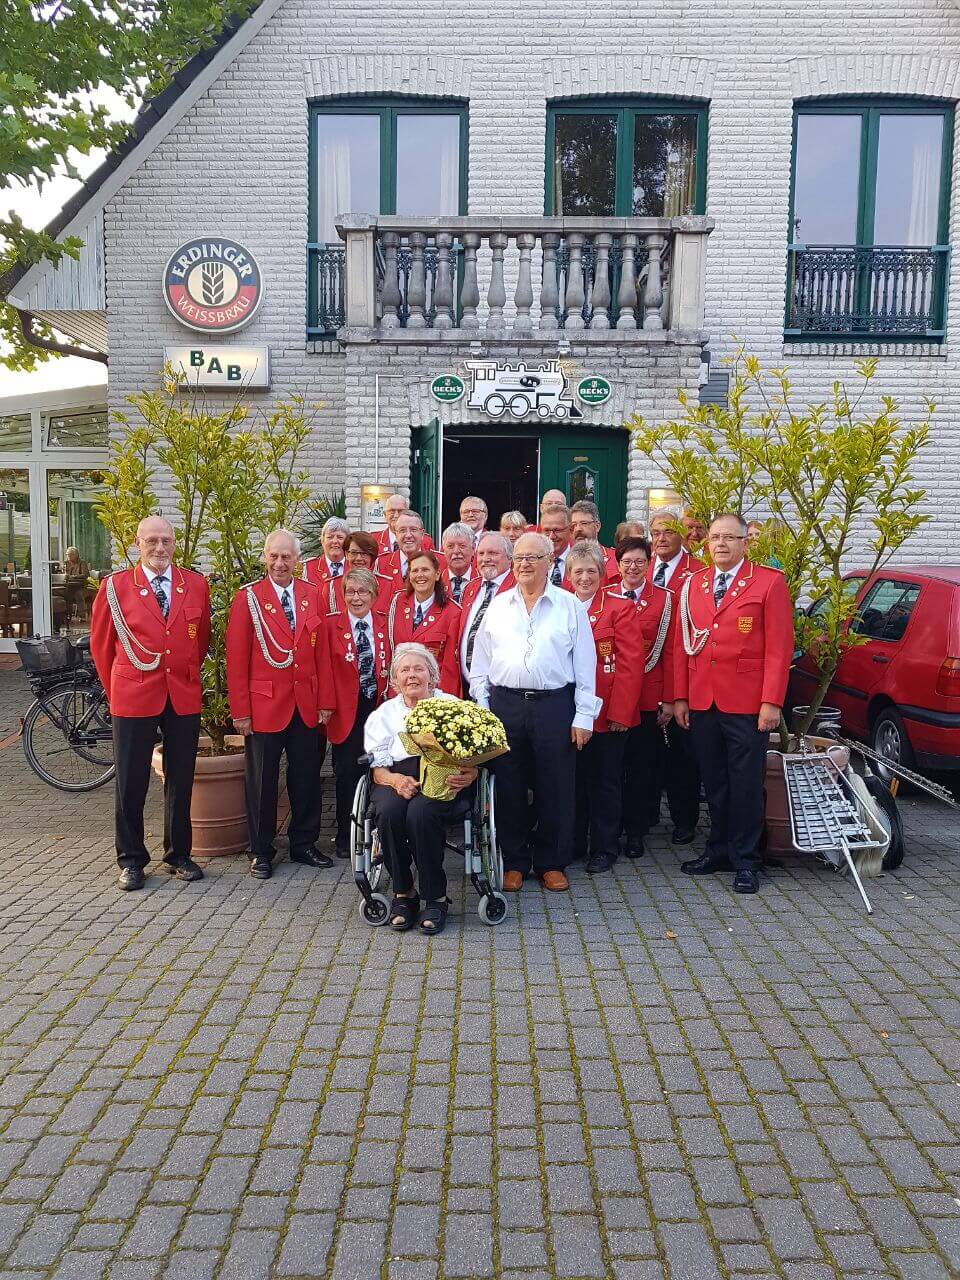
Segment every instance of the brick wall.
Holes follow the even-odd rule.
[[[118,194],[106,210],[107,282],[111,356],[110,400],[114,407],[154,377],[163,345],[185,337],[162,303],[158,283],[167,254],[183,239],[212,230],[234,235],[255,250],[267,287],[260,313],[242,337],[271,346],[275,396],[293,388],[324,404],[308,462],[318,492],[368,479],[365,452],[371,432],[372,373],[402,371],[402,357],[394,353],[308,354],[304,338],[308,97],[355,92],[457,94],[470,102],[469,212],[538,213],[543,211],[545,103],[553,95],[636,92],[710,99],[707,210],[718,222],[708,250],[707,321],[716,368],[737,334],[768,364],[786,363],[800,398],[820,399],[851,367],[851,355],[834,349],[783,349],[782,334],[793,99],[805,95],[903,93],[960,98],[960,9],[944,0],[762,0],[662,0],[658,3],[487,3],[468,7],[439,2],[323,5],[316,0],[289,0]],[[954,270],[949,302],[949,341],[941,349],[882,349],[877,387],[900,398],[905,417],[917,411],[924,395],[938,401],[936,440],[920,472],[937,520],[911,554],[927,559],[954,552],[960,530],[960,273]],[[689,352],[657,366],[639,347],[633,370],[624,371],[624,386],[637,387],[647,414],[670,412],[675,384],[692,376]],[[381,479],[407,485],[408,425],[398,410],[389,441],[381,437]],[[631,499],[656,478],[632,460]]]

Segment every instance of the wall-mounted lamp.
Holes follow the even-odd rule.
[[[562,358],[569,355],[571,351],[571,345],[569,340],[565,333],[562,333],[558,340],[557,350],[558,356]]]
[[[479,357],[482,355],[482,346],[479,340],[474,340],[469,345],[469,349],[472,356]]]

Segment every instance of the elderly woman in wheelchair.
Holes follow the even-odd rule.
[[[480,771],[469,766],[447,778],[448,785],[458,793],[452,801],[440,801],[421,795],[419,785],[420,757],[411,757],[399,737],[409,712],[422,698],[452,698],[438,689],[439,671],[435,657],[425,646],[415,643],[398,644],[391,663],[390,681],[397,694],[370,714],[364,730],[364,744],[371,771],[358,785],[354,811],[354,873],[364,897],[360,911],[370,924],[389,922],[394,931],[407,931],[418,923],[422,934],[438,934],[444,929],[450,904],[444,865],[447,825],[457,819],[464,819],[464,850],[468,872],[481,895],[480,915],[487,923],[497,923],[504,913],[505,901],[501,893],[502,865],[496,848],[491,780],[483,774],[480,788],[475,787]],[[378,880],[381,860],[392,880],[393,899],[386,911],[385,900],[371,892],[368,874]]]

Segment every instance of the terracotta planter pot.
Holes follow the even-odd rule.
[[[209,756],[200,754],[197,758],[191,805],[191,819],[193,830],[193,858],[206,858],[240,853],[248,850],[248,834],[245,803],[244,756],[240,754]],[[153,754],[153,768],[159,777],[163,775],[161,753],[158,747]]]
[[[765,805],[766,841],[765,851],[774,854],[795,852],[792,840],[782,758],[779,752],[779,738],[775,733],[771,738],[771,749],[768,753],[766,761]],[[806,740],[809,749],[820,752],[830,747],[834,748],[834,757],[839,767],[844,768],[849,761],[849,749],[839,746],[833,739],[808,736]]]

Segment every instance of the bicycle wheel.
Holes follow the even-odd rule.
[[[85,708],[77,717],[71,741],[75,751],[86,759],[105,768],[113,764],[114,760],[112,733],[112,723],[107,700],[98,681],[84,690],[87,701]]]
[[[72,793],[86,792],[102,786],[113,777],[115,770],[111,742],[95,743],[95,748],[102,758],[92,760],[90,745],[85,743],[81,751],[71,742],[71,735],[78,735],[78,724],[86,733],[100,708],[93,706],[100,701],[98,691],[68,683],[45,692],[30,707],[24,719],[23,736],[24,754],[30,766],[41,779],[57,789]]]

